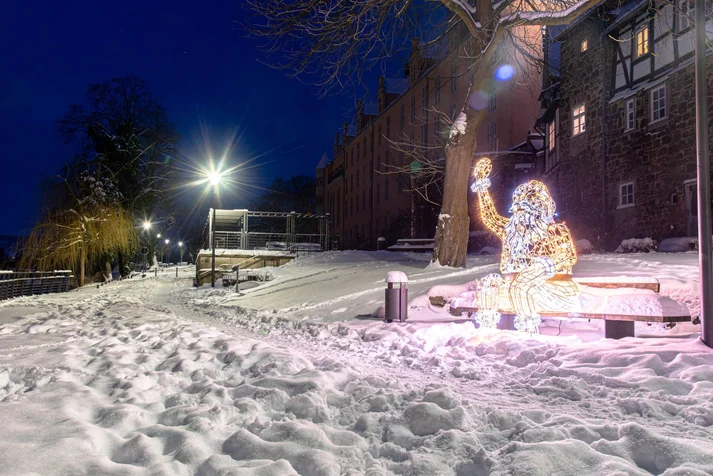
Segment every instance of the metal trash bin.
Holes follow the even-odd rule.
[[[387,242],[385,238],[383,237],[378,237],[377,242],[377,251],[386,250],[387,246]]]
[[[392,271],[387,274],[385,281],[388,287],[385,290],[385,322],[390,323],[397,319],[402,323],[407,319],[408,297],[408,291],[407,287],[408,279],[405,273],[398,271]],[[397,288],[393,287],[396,283],[400,286]]]

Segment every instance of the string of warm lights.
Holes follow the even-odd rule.
[[[495,327],[500,319],[499,310],[516,313],[515,328],[523,332],[537,333],[540,322],[539,312],[547,310],[566,310],[572,307],[574,298],[578,292],[576,284],[571,280],[572,267],[577,261],[576,250],[569,229],[563,224],[554,222],[556,206],[545,184],[535,180],[519,185],[514,193],[510,219],[500,216],[488,191],[490,184],[488,177],[492,168],[491,160],[484,158],[477,163],[474,170],[475,180],[470,189],[478,195],[481,219],[486,227],[502,240],[502,249],[500,269],[503,276],[489,275],[477,282],[475,304],[478,309],[476,320],[484,327]]]

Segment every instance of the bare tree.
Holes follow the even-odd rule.
[[[167,181],[177,149],[178,136],[164,109],[152,94],[146,82],[133,76],[124,76],[88,86],[85,104],[72,105],[70,109],[59,121],[59,130],[67,142],[73,142],[77,147],[77,158],[72,165],[81,172],[87,169],[101,170],[101,178],[109,177],[121,193],[121,205],[126,209],[139,214],[150,215],[167,186]]]
[[[254,38],[265,40],[263,47],[270,56],[270,65],[289,71],[298,78],[312,80],[326,92],[360,83],[364,70],[381,63],[408,46],[410,37],[431,27],[437,33],[423,36],[436,42],[458,28],[466,32],[458,53],[468,66],[469,94],[485,90],[494,70],[496,56],[503,46],[510,45],[524,63],[534,64],[539,60],[540,29],[532,27],[567,25],[600,2],[598,0],[494,0],[428,0],[421,2],[410,0],[295,0],[288,2],[281,0],[248,0],[244,3],[250,13],[249,32]],[[486,114],[484,108],[476,109],[466,100],[455,120],[445,145],[445,166],[443,172],[443,193],[433,259],[443,265],[465,267],[469,224],[467,198],[471,162],[476,146],[477,132]]]

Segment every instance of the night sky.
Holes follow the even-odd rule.
[[[323,153],[330,155],[334,134],[354,104],[353,94],[318,99],[316,87],[303,84],[258,62],[263,56],[235,22],[241,15],[240,1],[137,0],[112,2],[96,1],[14,0],[3,6],[3,27],[0,31],[0,211],[0,234],[24,234],[31,228],[41,209],[40,185],[43,178],[57,173],[72,155],[72,147],[64,144],[57,131],[56,120],[74,103],[81,103],[88,85],[131,73],[147,81],[153,93],[166,108],[183,138],[183,151],[200,155],[208,139],[213,150],[219,150],[233,134],[240,138],[233,160],[242,160],[261,155],[250,173],[251,183],[267,187],[275,177],[314,173],[314,168]],[[245,203],[224,204],[240,208]],[[246,200],[255,197],[243,194]]]

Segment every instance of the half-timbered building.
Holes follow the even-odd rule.
[[[615,248],[624,239],[632,237],[652,237],[659,240],[676,236],[695,236],[697,232],[695,114],[693,0],[604,0],[578,21],[563,30],[547,32],[548,51],[554,51],[549,60],[558,67],[546,69],[541,99],[546,112],[539,121],[545,131],[546,147],[538,170],[556,196],[561,215],[579,237],[588,239],[604,248]],[[709,49],[708,87],[713,91],[713,58]],[[713,39],[713,27],[708,14],[708,37]],[[709,101],[709,117],[713,117],[713,101]]]

